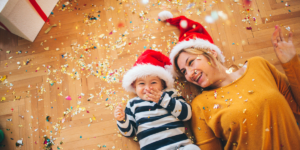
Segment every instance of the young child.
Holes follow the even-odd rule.
[[[175,89],[173,88],[174,80],[170,72],[166,69],[172,66],[171,65],[170,59],[166,56],[159,52],[151,50],[146,50],[138,59],[134,65],[123,77],[122,85],[125,90],[131,92],[136,93],[138,97],[136,97],[128,101],[125,111],[125,113],[120,104],[115,110],[114,115],[117,120],[117,124],[120,131],[126,137],[134,136],[136,133],[140,146],[141,150],[152,150],[156,149],[167,150],[200,150],[196,145],[192,144],[191,140],[186,136],[183,121],[188,121],[191,117],[191,109],[190,105],[186,103],[183,97],[176,97]]]

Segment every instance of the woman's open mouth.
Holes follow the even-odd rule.
[[[202,72],[196,77],[195,82],[197,82],[198,83],[201,78],[203,73]]]

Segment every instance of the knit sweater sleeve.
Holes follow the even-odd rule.
[[[137,130],[136,127],[135,115],[134,114],[131,110],[130,103],[128,103],[125,109],[125,119],[122,121],[117,121],[117,125],[121,134],[127,137],[131,137],[135,135]]]
[[[288,62],[281,65],[284,69],[286,75],[285,75],[279,71],[271,64],[267,61],[265,60],[277,84],[277,86],[279,90],[284,96],[292,110],[295,114],[300,114],[300,62],[298,56],[296,55]]]
[[[196,104],[198,103],[193,103],[192,106],[192,113],[191,126],[193,133],[197,140],[195,143],[196,145],[200,147],[200,149],[215,150],[219,150],[223,149],[220,141],[215,135],[211,129],[207,124],[202,113],[201,108]]]
[[[159,102],[157,103],[167,110],[175,117],[179,119],[179,120],[186,121],[190,119],[192,114],[191,111],[191,106],[187,103],[186,102],[183,97],[179,96],[180,97],[173,97],[171,96],[175,93],[172,91],[168,91],[170,92],[164,92],[161,97]]]

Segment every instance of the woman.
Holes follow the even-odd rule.
[[[250,59],[245,62],[244,66],[235,72],[230,73],[223,63],[225,59],[220,50],[213,43],[212,39],[202,25],[186,18],[182,16],[175,18],[168,12],[163,12],[159,14],[160,19],[178,27],[181,31],[179,42],[173,49],[170,54],[170,58],[173,63],[175,72],[180,76],[184,77],[187,81],[200,87],[203,91],[191,102],[192,110],[192,118],[191,125],[196,140],[196,144],[203,150],[210,149],[249,149],[253,150],[264,149],[300,149],[300,132],[294,114],[300,115],[300,62],[296,53],[292,40],[292,32],[289,36],[288,42],[285,42],[280,29],[277,25],[272,37],[275,52],[283,67],[287,77],[276,69],[272,64],[260,57],[255,57]],[[226,144],[223,148],[221,141]]]

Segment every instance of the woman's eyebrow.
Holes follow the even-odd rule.
[[[186,60],[186,65],[187,63],[187,62],[189,58],[189,56]]]

